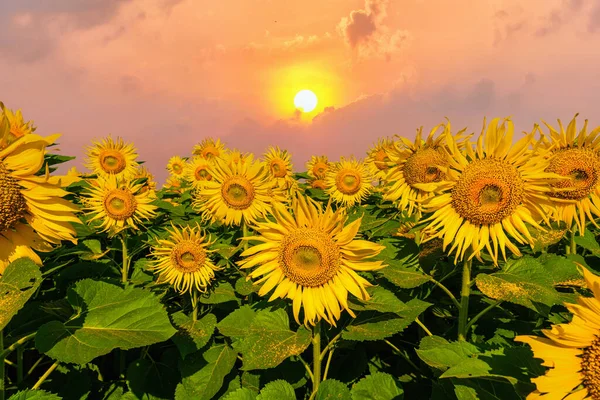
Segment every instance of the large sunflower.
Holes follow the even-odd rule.
[[[4,122],[8,124],[8,131],[0,139],[0,150],[5,148],[23,136],[33,133],[36,129],[32,121],[25,122],[21,110],[17,110],[16,112],[4,107],[5,106],[0,102],[0,118],[4,119]]]
[[[386,177],[390,167],[393,165],[389,156],[390,152],[396,148],[394,140],[388,138],[383,139],[379,139],[375,146],[369,150],[365,163],[368,166],[373,177],[380,181],[384,180]]]
[[[600,215],[600,126],[587,134],[587,119],[581,131],[577,135],[575,116],[565,130],[560,120],[558,120],[560,132],[548,124],[544,122],[550,131],[550,141],[544,135],[540,142],[547,151],[546,155],[549,160],[547,171],[568,177],[567,179],[553,182],[552,187],[557,190],[550,194],[555,200],[555,206],[551,208],[554,218],[565,222],[568,228],[575,222],[581,235],[585,232],[586,219],[598,227],[594,217]]]
[[[442,181],[445,177],[445,170],[448,164],[444,150],[444,137],[450,133],[450,123],[445,126],[445,133],[436,138],[433,137],[442,124],[433,127],[425,140],[422,139],[422,127],[418,129],[414,142],[402,137],[396,142],[394,147],[386,153],[392,165],[387,171],[385,179],[387,184],[383,189],[383,198],[393,202],[409,216],[414,214],[421,215],[420,205],[422,201],[432,196],[432,192],[423,190],[419,187],[435,182]]]
[[[108,232],[113,235],[129,227],[136,230],[138,224],[155,216],[156,206],[150,204],[155,198],[154,192],[150,190],[144,190],[144,184],[136,184],[128,180],[119,180],[115,175],[109,175],[98,178],[95,185],[91,186],[89,190],[89,197],[84,200],[87,209],[93,215],[89,222],[100,221],[100,228],[102,228],[102,232]]]
[[[232,162],[227,155],[224,159],[214,159],[213,168],[209,169],[212,179],[204,184],[202,189],[193,203],[202,213],[205,218],[214,221],[219,221],[227,225],[239,225],[243,222],[248,223],[253,223],[266,214],[274,202],[286,200],[279,191],[273,190],[273,183],[269,181],[269,174],[266,165],[262,162],[253,160],[253,155],[248,155],[243,162],[237,163]]]
[[[182,158],[178,156],[175,156],[170,158],[167,165],[167,169],[171,175],[177,177],[177,178],[181,178],[184,176],[186,167],[186,161]]]
[[[327,156],[312,156],[310,160],[307,162],[306,166],[308,175],[315,179],[324,179],[329,169],[330,165]]]
[[[340,203],[344,206],[349,207],[359,203],[367,197],[372,188],[372,177],[364,163],[353,158],[347,159],[342,157],[340,161],[332,165],[326,175],[325,179],[325,183],[327,187],[326,191],[334,201]]]
[[[559,399],[563,400],[600,399],[600,278],[583,267],[584,277],[588,287],[593,293],[593,297],[579,297],[576,304],[564,304],[573,314],[572,322],[564,324],[552,325],[551,329],[542,331],[547,338],[532,336],[517,336],[515,340],[530,345],[535,356],[544,360],[543,365],[550,368],[546,374],[532,380],[537,385],[537,390],[531,393],[526,399]]]
[[[193,155],[201,157],[207,159],[219,158],[225,156],[225,147],[223,143],[218,138],[216,141],[212,138],[206,138],[200,143],[195,145],[193,149]]]
[[[107,137],[98,142],[94,142],[93,146],[87,148],[87,154],[86,167],[100,176],[107,175],[113,175],[119,178],[129,179],[134,175],[138,166],[136,161],[137,155],[136,150],[132,143],[126,143],[119,136],[115,141],[111,137]]]
[[[76,243],[75,231],[71,224],[81,222],[74,214],[78,209],[70,202],[62,198],[69,193],[62,188],[79,179],[74,177],[62,176],[50,176],[47,167],[45,174],[35,175],[43,166],[46,146],[53,144],[60,134],[44,138],[36,134],[29,134],[14,141],[0,152],[0,275],[9,263],[20,257],[26,256],[41,265],[40,257],[32,250],[45,251],[51,250],[51,244],[59,244],[63,239]],[[0,130],[0,137],[5,133]]]
[[[193,188],[197,190],[202,188],[206,182],[211,181],[212,177],[209,171],[214,163],[213,159],[207,159],[196,155],[186,166],[184,174],[185,178],[192,184]]]
[[[269,299],[288,298],[293,301],[293,313],[298,324],[300,309],[304,307],[304,325],[314,324],[322,318],[334,326],[339,319],[343,308],[351,315],[355,316],[348,306],[347,297],[349,292],[360,299],[367,301],[370,297],[364,288],[372,285],[358,274],[357,271],[372,271],[384,267],[381,261],[365,261],[381,252],[384,247],[366,240],[354,240],[361,223],[360,218],[344,227],[347,217],[342,208],[334,212],[329,204],[324,211],[320,204],[304,196],[298,196],[292,203],[293,215],[281,203],[273,207],[274,222],[267,221],[254,226],[258,235],[244,238],[263,242],[251,247],[242,253],[242,257],[247,257],[238,264],[243,268],[258,267],[249,273],[248,278],[259,278],[254,284],[263,284],[258,293],[261,297],[275,289]]]
[[[424,201],[424,211],[434,214],[423,222],[429,223],[423,230],[423,238],[442,238],[444,251],[449,244],[453,243],[448,253],[455,251],[455,262],[462,258],[467,250],[472,249],[469,258],[476,257],[481,260],[480,253],[485,248],[497,265],[499,249],[506,260],[505,247],[520,257],[520,251],[510,238],[521,244],[532,244],[534,240],[525,224],[529,224],[535,229],[542,229],[537,222],[544,217],[543,206],[552,204],[546,194],[550,189],[548,182],[559,176],[544,171],[548,164],[528,148],[533,141],[533,133],[527,134],[513,145],[512,141],[514,130],[513,123],[508,118],[499,125],[499,119],[494,119],[482,132],[475,147],[469,141],[465,142],[464,151],[460,150],[454,137],[446,130],[445,138],[447,143],[449,167],[444,180],[430,185],[431,190],[439,194]]]
[[[211,243],[202,232],[199,226],[179,228],[173,225],[171,230],[167,230],[169,236],[165,239],[158,239],[156,244],[152,249],[152,255],[157,259],[150,269],[159,275],[158,280],[168,282],[180,293],[191,292],[195,289],[200,292],[205,292],[210,283],[215,279],[215,271],[223,269],[215,266],[208,256],[210,252],[207,248]]]

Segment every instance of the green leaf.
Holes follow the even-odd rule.
[[[439,378],[467,378],[506,379],[511,383],[516,384],[518,380],[510,376],[500,375],[491,373],[492,368],[488,363],[481,359],[477,358],[474,358],[465,360],[456,365],[451,367],[442,374]]]
[[[100,241],[95,239],[88,239],[90,240],[86,240],[82,241],[82,244],[89,249],[92,253],[96,254],[100,254],[102,253],[102,249]]]
[[[423,312],[432,304],[417,299],[413,299],[406,303],[401,303],[402,307],[396,309],[395,313],[380,313],[372,311],[367,311],[361,312],[343,332],[342,337],[347,340],[364,341],[380,340],[391,336],[402,331],[408,326]]]
[[[289,357],[295,355],[299,355],[307,348],[311,341],[311,332],[302,326],[295,332],[289,329],[289,320],[287,312],[281,308],[274,311],[262,310],[257,312],[246,334],[236,347],[243,354],[243,370],[263,369],[276,367]]]
[[[477,347],[465,341],[449,342],[444,338],[437,336],[427,336],[422,339],[419,348],[415,350],[420,359],[432,367],[444,371],[462,362],[479,353]]]
[[[320,383],[319,388],[315,396],[315,400],[352,400],[351,393],[346,384],[334,379],[328,379]]]
[[[173,323],[177,326],[178,332],[172,338],[180,353],[183,359],[189,354],[196,352],[206,345],[211,338],[217,324],[217,319],[215,315],[211,313],[207,314],[197,321],[193,321],[192,317],[186,315],[180,311],[171,315]]]
[[[403,390],[400,383],[393,377],[389,374],[381,372],[377,372],[362,379],[352,387],[352,400],[398,400],[403,399]]]
[[[17,393],[11,396],[8,400],[61,400],[62,398],[52,393],[41,390],[25,390]]]
[[[229,374],[233,367],[237,358],[237,353],[227,344],[213,346],[201,355],[192,360],[186,359],[186,362],[182,364],[181,369],[183,380],[176,388],[175,395],[175,400],[185,400],[189,399],[208,400],[212,399],[222,386],[225,376]]]
[[[244,305],[231,313],[217,324],[217,327],[220,333],[231,338],[243,338],[248,334],[249,328],[253,321],[256,315],[255,311],[248,305]]]
[[[256,394],[256,393],[251,390],[244,387],[240,388],[235,391],[228,394],[220,400],[255,400],[257,395]]]
[[[419,261],[418,257],[419,251],[418,247],[414,242],[407,239],[393,238],[390,238],[377,242],[386,247],[377,258],[383,261],[388,266],[378,271],[383,277],[391,283],[401,288],[412,288],[417,287],[429,281],[430,277],[424,273],[419,268]]]
[[[495,400],[518,399],[522,399],[524,396],[519,395],[515,390],[514,386],[505,381],[487,381],[479,379],[452,379],[455,387],[455,393],[458,399],[459,400]]]
[[[568,285],[574,282],[582,281],[583,277],[573,259],[568,258],[554,254],[547,253],[542,255],[536,260],[544,266],[546,272],[551,275],[554,285]]]
[[[199,301],[204,304],[216,304],[225,303],[231,301],[235,301],[239,303],[239,299],[235,296],[235,292],[233,286],[228,282],[219,282],[213,289],[210,293],[208,297],[203,296],[199,297]]]
[[[147,358],[134,361],[129,366],[126,373],[127,382],[130,390],[140,399],[147,395],[153,399],[171,399],[175,391],[175,389],[181,378],[176,367],[176,358],[173,356],[173,363],[168,363],[163,360],[156,362]]]
[[[236,292],[243,296],[246,296],[250,294],[259,290],[259,285],[254,285],[252,281],[247,281],[245,277],[241,277],[236,281],[235,286],[235,288]]]
[[[42,276],[39,267],[33,261],[28,258],[21,258],[9,264],[0,278],[0,330],[4,329],[10,321],[25,304],[37,289],[42,281]]]
[[[475,281],[478,289],[487,296],[493,299],[507,301],[524,306],[542,314],[546,314],[551,306],[557,304],[561,304],[561,295],[553,288],[554,282],[553,277],[541,263],[531,257],[526,256],[506,265],[502,272],[490,274],[478,274]]]
[[[600,257],[600,245],[597,241],[594,234],[590,230],[586,230],[584,236],[575,236],[574,240],[577,245],[591,252],[593,256]]]
[[[99,356],[106,354],[116,348],[129,349],[149,345],[167,340],[176,332],[170,322],[167,314],[157,296],[148,291],[130,286],[124,288],[103,282],[86,279],[76,283],[68,292],[67,299],[77,313],[66,322],[53,321],[41,326],[36,335],[36,346],[39,351],[61,362],[84,364]]]
[[[267,384],[260,392],[256,400],[296,400],[296,397],[294,389],[287,381],[283,380],[276,380]]]
[[[352,310],[359,311],[371,310],[378,311],[383,313],[388,312],[395,312],[404,308],[405,304],[401,301],[390,291],[380,286],[377,286],[369,289],[371,299],[367,301],[361,301],[353,297],[348,299],[348,301]]]

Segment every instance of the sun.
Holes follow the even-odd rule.
[[[301,110],[306,113],[313,111],[316,107],[318,103],[318,99],[314,92],[305,89],[300,91],[295,95],[294,100],[294,104],[296,108]]]

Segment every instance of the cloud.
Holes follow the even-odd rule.
[[[589,15],[588,32],[593,33],[594,33],[600,30],[600,4],[599,2],[592,10]]]
[[[390,0],[365,0],[365,8],[351,11],[348,17],[343,17],[337,27],[339,33],[350,48],[357,51],[359,55],[363,57],[382,56],[389,59],[392,54],[400,50],[409,37],[408,32],[400,30],[392,31],[383,22],[387,15],[387,8]]]
[[[542,26],[538,28],[534,35],[538,36],[546,36],[558,32],[562,27],[568,21],[583,8],[584,3],[583,0],[562,0],[562,6],[550,12],[550,14],[544,18],[544,22]]]

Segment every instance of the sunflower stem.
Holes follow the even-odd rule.
[[[249,236],[248,227],[246,222],[243,218],[242,221],[242,237],[243,239]],[[243,240],[243,250],[245,251],[248,249],[249,245],[248,241],[247,240]]]
[[[445,292],[449,297],[455,306],[460,310],[461,306],[461,305],[456,298],[452,292],[444,285],[440,282],[434,279],[433,277],[429,276],[429,280]]]
[[[192,319],[195,323],[198,319],[198,294],[197,290],[193,289],[191,294],[192,300],[191,298],[193,310],[192,313]]]
[[[575,238],[576,234],[575,229],[572,228],[570,231],[570,254],[576,254],[576,245]]]
[[[492,303],[487,307],[481,311],[476,315],[467,323],[466,328],[465,328],[467,332],[473,324],[485,314],[497,306],[502,303],[502,300],[498,300],[493,303]]]
[[[428,336],[433,336],[432,332],[425,326],[423,322],[420,321],[418,317],[415,320],[415,321],[425,332]]]
[[[471,283],[471,260],[465,259],[463,266],[462,282],[461,295],[461,299],[459,311],[458,324],[458,340],[466,340],[467,330],[467,324],[469,308],[470,285]]]
[[[58,360],[49,367],[47,371],[43,374],[32,388],[32,390],[36,390],[39,389],[42,384],[48,377],[57,367],[59,364]]]
[[[3,330],[0,330],[0,400],[4,400],[5,398],[5,367],[3,350],[4,350]]]
[[[328,355],[323,376],[323,380],[326,380],[327,378],[330,365],[335,348],[333,348],[329,351]]]
[[[22,346],[17,347],[17,385],[20,385],[23,380],[23,353],[24,351]]]
[[[318,321],[314,327],[313,330],[312,346],[313,350],[313,391],[311,397],[315,397],[320,384],[321,376],[321,360],[322,362],[321,353],[321,321]]]
[[[124,232],[120,235],[120,237],[122,244],[122,284],[126,284],[128,280],[129,270],[129,264],[130,260],[128,255],[127,242],[127,238]]]

